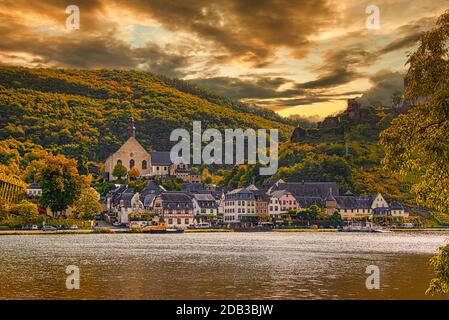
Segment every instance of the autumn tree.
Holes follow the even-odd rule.
[[[27,200],[22,200],[20,203],[12,205],[10,209],[10,213],[20,217],[26,220],[26,221],[30,221],[38,217],[38,208],[36,204],[31,202]]]
[[[122,177],[127,177],[125,176],[129,173],[128,172],[125,166],[124,167],[121,163],[117,163],[114,168],[113,171],[112,175],[118,178],[118,179],[122,179]]]
[[[430,262],[431,267],[435,270],[436,274],[436,278],[432,279],[429,287],[425,294],[444,294],[449,292],[449,245],[439,248],[438,254],[431,259]]]
[[[69,159],[62,155],[52,156],[48,155],[45,159],[41,160],[40,170],[36,175],[36,179],[42,188],[42,195],[40,199],[40,205],[50,208],[53,212],[63,212],[77,200],[80,196],[82,188],[90,184],[89,177],[79,175],[77,168],[77,161],[75,160]]]
[[[381,142],[385,150],[384,166],[389,170],[404,177],[413,177],[416,182],[411,190],[416,194],[418,204],[447,212],[449,208],[449,79],[449,50],[448,46],[449,36],[449,10],[438,18],[436,28],[422,34],[417,51],[410,55],[408,59],[409,69],[406,76],[408,83],[405,94],[405,98],[413,103],[408,112],[393,120],[390,127],[381,134]]]
[[[82,189],[80,197],[74,202],[74,207],[78,214],[78,217],[85,220],[89,220],[93,219],[94,215],[98,214],[102,210],[101,205],[99,201],[99,195],[97,191],[91,187]]]
[[[134,166],[129,170],[128,175],[128,176],[130,180],[134,180],[140,176],[140,173],[136,166]]]
[[[449,10],[438,18],[436,25],[433,29],[421,35],[418,48],[407,60],[409,67],[406,77],[408,83],[405,94],[405,99],[412,103],[408,113],[401,115],[392,121],[391,126],[382,133],[381,142],[385,150],[384,164],[387,169],[404,177],[411,177],[415,182],[411,190],[416,194],[417,202],[421,205],[446,212],[449,210],[449,66]],[[440,249],[438,254],[430,262],[436,271],[436,278],[432,280],[427,293],[447,293],[449,289],[449,245]]]

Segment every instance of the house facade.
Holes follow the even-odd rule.
[[[197,193],[192,195],[193,206],[193,210],[195,219],[195,223],[213,223],[217,220],[218,212],[218,206],[216,201],[212,194],[208,193],[202,194],[204,193]]]
[[[192,198],[188,194],[180,192],[163,192],[155,197],[153,209],[155,214],[163,218],[167,225],[167,226],[175,228],[186,228],[194,223],[193,205]]]
[[[27,196],[30,198],[40,198],[42,195],[42,190],[41,186],[37,183],[31,183],[26,189],[25,191]]]
[[[252,191],[245,188],[236,189],[226,193],[224,201],[223,223],[229,225],[238,223],[247,225],[252,223],[251,221],[255,218],[257,218],[256,207],[256,202],[254,194]]]

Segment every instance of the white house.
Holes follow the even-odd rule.
[[[40,185],[36,183],[32,183],[27,187],[26,192],[27,196],[31,198],[38,198],[42,196],[42,189]]]
[[[254,194],[252,191],[245,188],[236,189],[229,192],[225,195],[223,221],[226,224],[241,223],[245,223],[249,221],[252,217],[257,217],[256,208],[256,202]]]
[[[192,199],[193,203],[193,211],[195,219],[195,223],[210,222],[216,221],[218,214],[218,206],[216,201],[212,194],[207,193],[207,194],[198,193],[194,194]]]

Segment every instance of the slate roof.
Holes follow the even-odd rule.
[[[215,198],[209,193],[196,193],[198,194],[193,194],[193,196],[196,200],[201,201],[214,201],[215,203]]]
[[[404,206],[400,203],[396,201],[393,201],[389,203],[389,205],[390,209],[395,210],[404,210]]]
[[[154,165],[164,166],[168,166],[172,164],[172,162],[170,158],[170,152],[166,151],[154,151],[150,153],[151,159],[151,163],[154,167]]]
[[[201,183],[182,183],[181,188],[182,191],[191,192],[205,191]]]
[[[156,196],[156,194],[149,194],[144,197],[142,202],[143,202],[144,207],[146,208],[152,205],[152,203],[154,200]]]
[[[320,197],[324,198],[328,193],[331,188],[334,196],[339,196],[339,189],[336,182],[282,182],[276,184],[272,186],[271,191],[282,190],[287,190],[296,196],[311,197]]]
[[[337,203],[337,207],[340,209],[370,209],[372,204],[372,199],[369,197],[344,196],[343,196],[336,196],[338,197],[334,197]]]
[[[325,204],[322,198],[318,197],[301,197],[295,196],[295,198],[301,208],[309,208],[313,205],[317,205],[318,207],[323,208],[325,207]]]
[[[254,193],[251,191],[245,188],[241,188],[239,189],[235,189],[231,191],[226,194],[225,199],[238,200],[255,200]]]
[[[120,197],[120,202],[123,201],[123,205],[128,208],[131,207],[131,201],[134,195],[133,193],[122,193]]]
[[[165,192],[160,195],[160,196],[162,200],[163,208],[166,209],[193,209],[193,205],[191,197],[185,193],[179,192]]]
[[[291,193],[287,190],[278,190],[271,193],[272,198],[273,197],[280,198],[280,197]]]
[[[34,190],[41,189],[41,188],[40,184],[36,183],[32,183],[26,188],[28,189],[32,189]]]
[[[216,202],[214,197],[210,193],[208,194],[193,194],[193,196],[197,202],[200,208],[217,208],[218,206]]]
[[[150,181],[142,190],[140,194],[142,195],[140,196],[145,196],[149,194],[159,194],[167,190],[153,181]]]
[[[264,201],[269,202],[270,200],[270,196],[266,194],[267,193],[263,190],[254,190],[252,191],[254,195],[256,200],[259,201]]]

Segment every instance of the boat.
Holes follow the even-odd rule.
[[[386,229],[378,228],[377,229],[373,229],[372,232],[383,233],[391,233],[392,231]]]
[[[166,233],[181,233],[185,230],[173,228],[167,228],[166,224],[164,220],[160,220],[157,225],[151,225],[143,228],[142,232],[147,233],[157,234]]]
[[[351,225],[347,226],[344,226],[342,229],[342,231],[347,232],[371,232],[374,230],[370,227],[372,226],[367,225],[361,226],[363,225]]]

